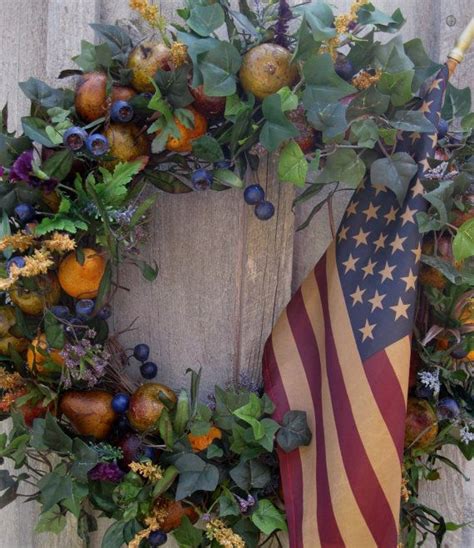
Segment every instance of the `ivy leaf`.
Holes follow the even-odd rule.
[[[383,73],[377,85],[378,89],[384,94],[389,95],[391,99],[391,103],[395,106],[401,106],[408,102],[412,97],[412,83],[415,72],[414,70],[407,70],[395,73]]]
[[[74,461],[71,467],[71,474],[77,479],[81,481],[88,481],[87,473],[98,463],[98,456],[96,451],[79,438],[74,438],[72,446],[72,452],[74,456]]]
[[[338,148],[335,153],[328,156],[326,164],[324,168],[316,179],[316,183],[323,184],[334,182],[339,182],[344,183],[352,188],[356,188],[365,174],[366,168],[363,162],[352,149],[344,149]]]
[[[260,143],[270,152],[274,152],[283,142],[292,137],[296,137],[299,133],[297,129],[286,117],[282,110],[281,98],[277,93],[264,98],[262,105],[262,110],[265,120],[266,120],[260,133]]]
[[[303,14],[304,18],[311,29],[314,41],[321,42],[335,36],[336,35],[336,31],[333,25],[334,17],[332,10],[329,5],[322,1],[308,4],[295,9],[294,10],[295,14]]]
[[[178,543],[180,548],[200,548],[203,535],[203,531],[194,527],[188,517],[185,514],[181,519],[180,526],[173,531],[173,535]]]
[[[276,92],[281,98],[281,104],[283,112],[294,110],[298,107],[299,100],[297,94],[294,93],[288,86],[284,86]]]
[[[256,508],[251,516],[251,520],[266,536],[277,530],[287,531],[287,525],[283,514],[274,506],[270,500],[266,499],[259,500]]]
[[[200,57],[218,47],[222,42],[214,38],[201,38],[186,32],[179,31],[176,33],[179,41],[183,43],[187,46],[187,52],[193,63],[193,74],[192,87],[197,87],[203,83],[203,75],[201,71],[200,61]]]
[[[316,54],[320,46],[320,42],[318,42],[314,39],[312,31],[305,17],[303,17],[301,24],[296,34],[297,40],[296,47],[292,58],[292,62],[307,60],[310,56]]]
[[[453,185],[453,181],[441,181],[436,188],[425,194],[424,197],[436,210],[439,216],[439,219],[442,225],[446,224],[448,221],[448,209],[451,209],[452,205]]]
[[[290,410],[283,416],[282,425],[277,434],[277,444],[287,453],[301,446],[307,446],[311,441],[312,435],[307,423],[307,416],[305,411]]]
[[[395,32],[401,28],[405,22],[405,20],[401,12],[398,8],[391,16],[378,9],[372,4],[368,3],[369,4],[362,5],[357,12],[357,23],[363,25],[374,25],[379,30],[385,32]]]
[[[175,465],[179,472],[178,483],[176,493],[176,500],[181,500],[189,496],[193,493],[200,490],[213,492],[216,489],[219,478],[219,471],[214,465],[207,463],[195,454],[185,454],[176,459]]]
[[[417,164],[410,155],[404,152],[394,153],[390,158],[381,158],[372,163],[370,173],[371,183],[374,185],[378,184],[385,185],[393,191],[397,198],[398,202],[402,205],[404,201],[410,182],[417,171]]]
[[[86,496],[88,495],[89,491],[87,484],[83,483],[73,482],[72,487],[72,496],[62,501],[61,505],[71,512],[78,519],[81,512],[82,503]]]
[[[59,505],[55,504],[47,511],[40,514],[39,518],[35,527],[35,533],[52,532],[50,533],[58,534],[65,528],[67,521],[65,516]]]
[[[469,219],[460,226],[453,240],[453,253],[456,261],[462,261],[467,258],[474,256],[474,219]]]
[[[64,149],[66,150],[59,151],[55,153],[51,156],[42,164],[41,168],[49,177],[62,181],[69,173],[71,169],[74,156],[70,150]]]
[[[125,523],[122,521],[116,521],[108,528],[104,535],[102,539],[101,548],[114,548],[121,547],[125,543],[124,532]]]
[[[64,346],[65,340],[64,330],[62,325],[50,311],[47,311],[44,319],[46,339],[49,346],[55,349],[61,350]]]
[[[299,187],[304,187],[308,170],[308,163],[305,158],[305,156],[299,145],[291,139],[284,147],[280,153],[278,165],[278,176],[281,181],[291,183]]]
[[[26,82],[19,82],[19,86],[23,92],[31,101],[40,105],[44,108],[47,109],[55,107],[68,108],[72,106],[74,102],[74,93],[72,90],[58,89],[53,88],[41,80],[34,78],[29,78]]]
[[[452,284],[459,285],[463,281],[463,277],[459,271],[451,263],[436,256],[422,255],[420,260],[425,264],[433,267],[440,271]]]
[[[81,54],[72,58],[75,63],[85,72],[91,72],[100,69],[107,69],[111,67],[112,63],[112,50],[108,43],[104,43],[97,45],[95,45],[85,40],[81,40]]]
[[[182,108],[187,106],[192,103],[194,99],[189,90],[188,82],[190,67],[189,65],[184,65],[172,71],[161,70],[157,72],[154,78],[162,93],[173,107],[178,108]]]
[[[72,496],[72,482],[71,477],[60,474],[54,471],[42,477],[38,483],[38,487],[41,493],[40,496],[40,500],[43,505],[43,511],[45,512],[54,507],[54,505]]]
[[[219,515],[223,517],[230,516],[236,516],[240,515],[240,510],[238,505],[235,499],[229,491],[229,495],[226,494],[219,497]]]
[[[247,404],[233,411],[233,414],[251,426],[256,440],[260,439],[266,434],[261,424],[258,419],[262,416],[263,410],[261,401],[256,394],[251,393]]]
[[[374,56],[375,66],[384,72],[395,73],[402,71],[414,69],[414,64],[405,52],[403,42],[401,36],[397,36],[385,44],[378,44],[374,49]]]
[[[208,135],[204,135],[196,139],[192,143],[192,148],[193,154],[200,159],[209,162],[216,162],[224,159],[224,154],[220,145],[218,141],[214,138]]]
[[[321,108],[318,104],[313,102],[308,106],[305,105],[307,109],[307,117],[313,127],[323,132],[324,138],[330,140],[345,132],[347,125],[346,114],[347,106],[340,103],[333,103]]]
[[[351,138],[360,146],[366,148],[373,148],[378,140],[379,136],[379,130],[377,124],[371,119],[367,119],[365,120],[361,120],[354,122],[351,126]]]
[[[232,479],[239,488],[247,492],[248,492],[252,489],[263,489],[271,480],[271,475],[269,467],[255,459],[248,461],[240,461],[237,466],[236,466],[230,470],[229,474]]]
[[[451,120],[458,117],[463,117],[470,113],[471,107],[471,91],[469,87],[458,89],[448,82],[444,104],[442,110],[441,117],[446,120]]]
[[[45,418],[43,436],[43,442],[45,446],[54,451],[61,453],[69,453],[72,451],[73,443],[72,439],[63,431],[54,417],[48,412]]]
[[[236,91],[236,74],[240,68],[241,62],[241,57],[237,49],[231,44],[227,42],[218,42],[217,46],[201,56],[199,63],[199,68],[202,74],[204,86],[204,93],[210,96],[221,96],[221,97],[233,95]]]
[[[49,137],[46,131],[47,123],[43,120],[39,118],[33,117],[23,117],[21,120],[23,130],[26,136],[28,137],[33,141],[35,141],[49,148],[54,147],[54,144]]]
[[[376,87],[370,87],[366,90],[364,90],[356,95],[355,96],[348,107],[347,112],[347,116],[348,120],[353,120],[361,117],[365,115],[372,115],[376,114],[381,115],[387,111],[390,101],[390,97],[381,93]]]
[[[303,95],[303,103],[308,110],[315,101],[319,107],[335,102],[344,97],[356,92],[356,89],[340,77],[335,71],[333,62],[329,54],[326,53],[322,55],[313,56],[304,64],[303,73],[305,79],[306,85]]]
[[[206,6],[202,6],[198,5],[191,8],[189,17],[186,22],[190,28],[200,36],[207,37],[214,31],[224,24],[224,11],[218,3]]]
[[[126,54],[132,47],[132,42],[129,36],[122,28],[117,25],[101,24],[93,23],[95,24],[90,24],[91,28],[102,38],[104,39],[110,48],[113,58],[119,57],[123,54]]]
[[[264,418],[260,423],[263,429],[264,433],[263,437],[258,440],[258,444],[265,448],[269,452],[273,451],[274,442],[276,433],[279,429],[279,424],[275,421],[269,418]]]
[[[443,66],[431,60],[425,51],[423,43],[418,37],[405,43],[404,48],[405,52],[414,65],[415,73],[412,84],[412,91],[416,92],[424,82],[434,74],[438,70]]]
[[[436,133],[436,130],[432,123],[428,120],[422,112],[417,110],[400,110],[395,113],[394,118],[390,122],[391,126],[397,129],[408,132],[431,133]]]

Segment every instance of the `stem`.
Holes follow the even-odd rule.
[[[332,239],[334,239],[336,234],[334,215],[333,206],[333,200],[332,202],[334,192],[333,190],[328,197],[327,203],[328,207],[328,211],[329,221]]]
[[[390,156],[387,151],[385,147],[381,141],[380,138],[377,142],[384,155],[388,158],[390,158]]]

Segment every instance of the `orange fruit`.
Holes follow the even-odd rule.
[[[160,528],[163,532],[167,533],[176,529],[180,526],[183,518],[185,515],[193,524],[197,521],[199,516],[192,506],[184,506],[182,502],[165,498],[166,497],[159,497],[155,503],[154,509],[158,511],[164,516],[160,524]]]
[[[61,355],[59,350],[55,349],[49,349],[45,334],[43,332],[33,340],[30,345],[27,352],[27,365],[31,371],[36,371],[40,373],[46,372],[44,365],[48,358],[52,360],[57,365],[62,367],[64,364],[64,359]]]
[[[411,447],[419,449],[423,449],[427,447],[435,440],[438,433],[438,426],[436,413],[428,401],[422,399],[412,398],[408,398],[407,410],[405,428],[405,448]]]
[[[89,248],[84,248],[82,251],[84,255],[84,263],[80,264],[76,257],[75,252],[72,252],[63,259],[59,266],[58,274],[59,282],[63,290],[69,295],[75,298],[93,298],[97,296],[101,280],[105,270],[106,261],[102,255],[96,250]]]
[[[181,123],[177,118],[174,119],[180,135],[178,139],[171,135],[168,139],[166,146],[167,150],[178,152],[190,152],[192,149],[192,141],[197,138],[205,134],[207,130],[207,121],[205,117],[191,106],[186,109],[193,113],[194,117],[194,128],[188,128]]]
[[[221,439],[222,435],[222,431],[218,428],[213,425],[206,434],[202,435],[193,435],[192,433],[188,434],[188,439],[194,452],[199,452],[204,450],[208,448],[212,443],[216,439]]]

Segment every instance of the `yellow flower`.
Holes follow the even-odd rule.
[[[157,6],[149,4],[147,0],[130,0],[129,5],[132,10],[137,11],[141,15],[144,20],[148,22],[151,26],[158,27],[162,26],[163,22],[159,15],[159,11]]]
[[[49,251],[62,253],[72,251],[76,248],[76,242],[67,234],[56,232],[54,232],[51,238],[44,240],[43,244]]]
[[[215,540],[222,546],[225,548],[245,548],[245,543],[243,539],[231,529],[225,525],[221,519],[215,518],[206,524],[206,535],[209,540]]]
[[[0,252],[10,247],[16,250],[23,252],[30,248],[34,242],[34,237],[30,234],[24,232],[20,232],[9,236],[6,236],[0,240]]]
[[[132,540],[128,544],[128,548],[139,548],[141,541],[149,536],[152,532],[160,529],[162,523],[166,516],[166,513],[161,510],[155,510],[152,515],[146,517],[144,521],[147,526],[146,528],[138,532]]]
[[[11,373],[7,371],[4,367],[0,367],[0,389],[7,390],[11,390],[23,385],[24,383],[23,378],[17,372]]]
[[[11,265],[10,270],[10,278],[17,280],[20,277],[33,277],[42,274],[46,274],[50,268],[52,268],[55,264],[49,251],[45,247],[35,251],[31,256],[24,256],[25,265],[21,268],[19,268],[14,264]]]
[[[132,471],[137,473],[143,477],[153,482],[159,481],[162,477],[163,473],[162,469],[158,466],[151,463],[152,462],[146,461],[148,462],[132,462],[129,466]]]
[[[352,79],[352,83],[356,88],[360,90],[364,90],[368,88],[379,81],[382,74],[381,70],[377,69],[374,74],[370,74],[368,71],[362,70]]]
[[[187,46],[180,42],[174,42],[171,47],[171,56],[172,62],[175,68],[179,67],[186,63],[188,59],[187,50]]]
[[[335,25],[336,31],[338,35],[346,33],[348,29],[349,24],[353,21],[353,18],[348,14],[344,14],[335,17]]]

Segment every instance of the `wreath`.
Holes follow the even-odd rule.
[[[101,43],[82,42],[76,70],[64,70],[58,78],[77,76],[76,89],[54,88],[33,77],[19,85],[31,102],[31,114],[23,118],[20,136],[7,130],[7,107],[2,110],[0,142],[1,273],[0,340],[1,418],[11,418],[10,432],[0,436],[0,456],[13,462],[14,471],[2,470],[0,508],[19,498],[38,501],[42,508],[35,532],[61,532],[69,512],[77,518],[78,535],[86,540],[97,524],[91,508],[114,520],[102,541],[103,548],[160,546],[171,532],[180,546],[257,546],[286,529],[276,449],[289,452],[311,440],[304,412],[290,410],[279,424],[270,417],[275,406],[259,384],[243,377],[238,385],[218,387],[206,398],[199,395],[200,372],[188,371],[191,388],[174,390],[155,381],[158,369],[145,343],[124,350],[107,326],[113,296],[120,288],[120,264],[132,261],[150,282],[157,277],[157,267],[142,260],[140,249],[157,195],[150,188],[177,194],[194,191],[239,189],[260,220],[269,220],[276,210],[260,184],[244,185],[246,172],[257,169],[262,154],[278,153],[278,180],[300,188],[295,204],[317,198],[308,220],[341,189],[355,189],[370,170],[372,184],[382,183],[402,199],[416,164],[408,155],[391,155],[399,131],[420,133],[434,130],[421,112],[412,109],[419,103],[419,89],[438,69],[417,38],[404,44],[398,35],[383,44],[375,39],[378,33],[396,33],[405,21],[399,9],[386,15],[364,0],[355,0],[348,14],[336,15],[325,2],[310,2],[291,8],[286,1],[255,2],[253,10],[242,0],[235,12],[227,0],[188,1],[177,13],[179,23],[168,24],[146,0],[130,0],[130,6],[143,17],[138,21],[113,25],[92,24]],[[423,183],[430,209],[416,218],[420,229],[426,236],[410,382],[402,494],[401,526],[408,547],[434,534],[439,546],[446,531],[459,527],[417,500],[419,480],[437,480],[439,464],[458,467],[439,451],[448,444],[456,445],[469,460],[474,450],[472,363],[474,356],[474,306],[472,258],[474,251],[473,142],[469,92],[449,85],[439,131],[439,145]],[[147,383],[136,384],[126,375],[128,366],[136,364]]]

